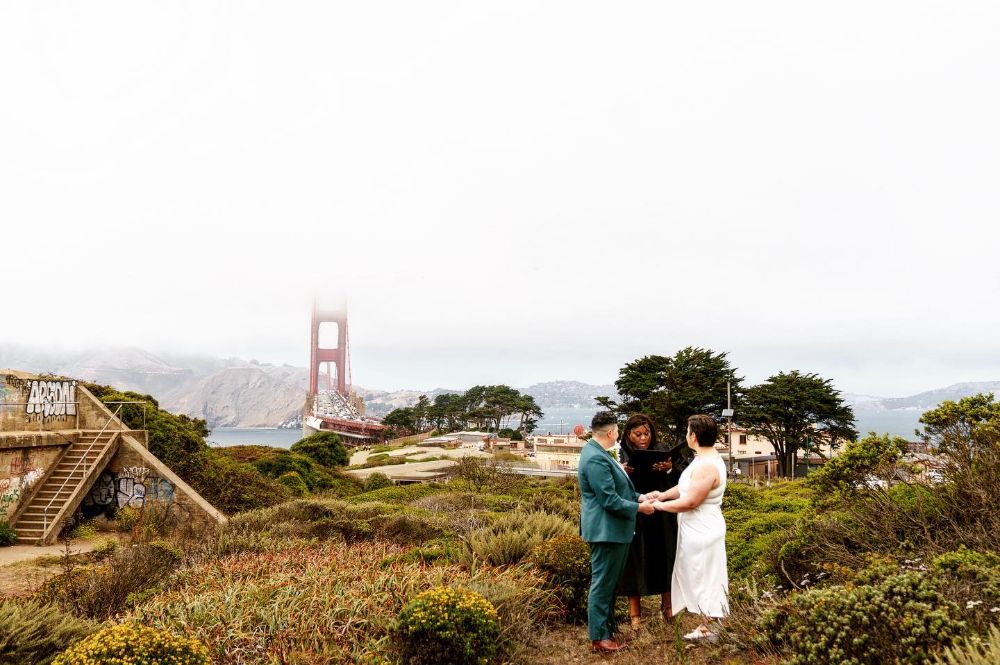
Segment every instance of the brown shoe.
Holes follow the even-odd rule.
[[[604,640],[596,640],[592,641],[592,650],[595,652],[614,653],[625,648],[625,645],[611,639],[606,639]]]
[[[637,616],[632,616],[630,619],[630,624],[633,631],[638,631],[641,629],[642,623],[641,617]]]

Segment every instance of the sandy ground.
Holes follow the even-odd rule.
[[[0,548],[0,596],[21,596],[31,594],[49,578],[61,572],[61,562],[66,550],[62,544],[40,547],[22,545]],[[94,546],[91,542],[79,540],[73,543],[70,548],[71,557],[92,551]]]
[[[428,447],[408,446],[387,452],[390,457],[399,457],[414,453],[420,453],[408,459],[413,460],[405,464],[389,465],[367,469],[349,470],[345,471],[362,480],[372,473],[381,473],[391,478],[403,476],[413,479],[424,477],[432,477],[442,470],[454,465],[454,460],[467,456],[484,457],[492,457],[490,453],[479,451],[477,447],[470,446],[454,449],[445,449],[437,447]],[[366,451],[357,451],[350,458],[350,465],[364,464],[370,453]],[[436,460],[425,462],[418,461],[430,457],[447,457],[452,459],[446,460]]]

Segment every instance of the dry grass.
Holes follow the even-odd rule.
[[[524,662],[540,665],[563,665],[567,663],[583,665],[612,663],[616,665],[655,665],[663,663],[697,665],[713,664],[726,665],[777,665],[779,661],[758,658],[743,652],[734,652],[729,647],[701,643],[695,644],[684,641],[681,636],[701,623],[698,617],[687,615],[680,617],[675,621],[666,623],[659,618],[656,599],[646,598],[643,604],[644,625],[636,635],[629,627],[626,615],[620,610],[621,635],[630,642],[628,648],[616,654],[591,653],[586,626],[558,626],[539,634],[535,645],[524,653]]]

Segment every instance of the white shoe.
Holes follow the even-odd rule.
[[[718,639],[717,634],[713,633],[705,625],[701,625],[683,636],[683,639],[693,641],[706,640],[710,642],[714,642]]]

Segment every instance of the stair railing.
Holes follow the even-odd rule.
[[[84,463],[95,446],[101,438],[107,429],[118,417],[125,403],[119,403],[117,407],[82,456],[77,462],[62,483],[43,510],[43,521],[42,538],[44,538],[48,530],[49,520],[49,512],[53,504],[61,492],[73,477],[81,463]],[[81,476],[81,483],[83,479]]]

